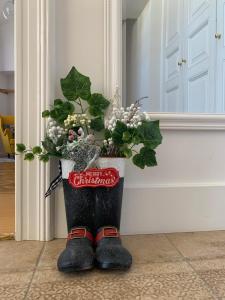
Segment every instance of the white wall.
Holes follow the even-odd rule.
[[[224,216],[225,206],[225,171],[224,154],[225,144],[224,131],[200,131],[171,130],[163,132],[164,140],[158,151],[158,158],[159,166],[142,171],[128,163],[126,174],[126,187],[124,193],[124,197],[122,217],[122,232],[130,234],[139,233],[168,232],[206,230],[225,229],[225,220]],[[56,83],[58,86],[58,79],[65,74],[72,65],[76,65],[81,71],[91,76],[94,88],[101,91],[103,86],[103,0],[57,0],[56,18],[57,22],[56,26],[57,40],[56,46],[57,52],[56,62],[57,70],[57,79]],[[55,220],[55,227],[56,237],[64,237],[66,233],[66,227],[62,188],[56,193]]]
[[[126,51],[127,55],[127,63],[126,61],[127,69],[127,103],[131,104],[136,100],[144,96],[148,96],[150,99],[143,102],[143,109],[147,111],[160,111],[160,81],[161,45],[162,7],[162,0],[150,0],[138,19],[127,19],[127,30],[126,34],[127,42],[127,47]]]
[[[83,74],[90,76],[92,83],[92,90],[94,91],[103,92],[104,68],[103,62],[104,54],[104,5],[103,0],[62,0],[56,0],[56,82],[56,93],[57,97],[61,96],[61,92],[59,80],[66,75],[73,65]],[[55,205],[56,217],[56,236],[61,236],[60,231],[65,233],[65,220],[62,190],[56,193],[56,201]]]
[[[93,85],[92,86],[93,91],[103,91],[103,69],[104,71],[103,60],[104,55],[103,44],[104,26],[103,15],[104,11],[103,0],[96,0],[92,1],[88,0],[55,0],[56,6],[56,86],[57,96],[61,95],[59,80],[68,73],[69,69],[74,65],[81,72],[91,77]]]

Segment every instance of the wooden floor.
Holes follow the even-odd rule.
[[[0,163],[0,236],[4,234],[14,233],[15,229],[15,163]]]

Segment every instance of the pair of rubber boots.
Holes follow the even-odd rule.
[[[101,269],[110,270],[124,270],[129,269],[132,263],[132,255],[122,245],[119,233],[124,179],[121,177],[119,182],[115,187],[111,188],[100,187],[96,188],[88,188],[88,187],[76,189],[72,187],[66,179],[63,179],[66,212],[68,231],[68,238],[66,248],[61,254],[58,260],[58,269],[62,272],[73,272],[86,270],[90,270],[95,266]]]

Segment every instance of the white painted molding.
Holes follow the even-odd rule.
[[[122,95],[122,0],[104,0],[104,92],[107,97],[112,98],[115,93],[117,87],[119,87],[120,95]],[[225,115],[189,114],[157,113],[149,113],[153,119],[159,119],[161,123],[161,128],[165,130],[225,130]]]
[[[16,130],[16,143],[23,142],[29,146],[34,146],[40,143],[44,136],[45,130],[45,121],[41,117],[41,112],[49,106],[52,93],[52,87],[51,79],[52,75],[51,60],[54,44],[51,44],[54,24],[54,0],[17,0],[15,8],[15,81],[16,92],[15,94]],[[40,240],[44,241],[52,239],[53,235],[51,231],[51,211],[50,200],[44,198],[44,194],[49,183],[50,177],[50,167],[37,161],[29,163],[22,160],[22,157],[16,156],[16,240]]]
[[[202,115],[194,114],[183,114],[155,113],[149,113],[150,117],[155,120],[160,120],[161,128],[161,129],[168,130],[225,130],[225,115],[214,115],[200,114]]]
[[[122,24],[122,11],[121,0],[104,0],[104,94],[111,99],[115,94],[117,88],[119,88],[119,92],[122,96],[122,30],[121,32]]]

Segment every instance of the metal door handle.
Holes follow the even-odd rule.
[[[215,36],[216,39],[221,39],[222,35],[221,33],[216,33]]]

